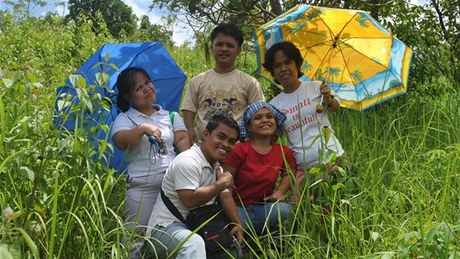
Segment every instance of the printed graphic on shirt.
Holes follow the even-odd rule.
[[[204,120],[209,120],[211,116],[217,112],[225,112],[232,116],[233,116],[236,111],[243,109],[241,106],[241,102],[234,98],[239,94],[233,88],[229,89],[221,89],[214,91],[210,91],[207,99],[206,97],[202,106],[206,112],[204,116]]]
[[[287,133],[294,131],[303,127],[310,123],[318,121],[315,112],[311,113],[311,110],[315,109],[315,106],[311,104],[310,98],[306,98],[301,102],[287,108],[281,109],[281,110],[287,117],[284,125]],[[300,111],[306,111],[306,114],[310,114],[307,116],[303,116]]]

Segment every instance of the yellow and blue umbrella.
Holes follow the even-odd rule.
[[[274,80],[269,72],[262,67],[266,50],[276,43],[283,41],[290,41],[298,47],[305,59],[301,69],[304,74],[300,79],[305,81],[316,80],[325,80],[341,98],[341,106],[357,110],[364,110],[389,99],[407,92],[408,74],[412,56],[412,50],[385,29],[367,13],[363,11],[320,7],[305,5],[298,5],[290,10],[258,28],[255,32],[255,40],[260,74],[269,79]]]

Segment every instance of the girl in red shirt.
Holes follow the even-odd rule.
[[[287,222],[292,216],[292,205],[284,201],[285,195],[290,188],[289,174],[293,175],[296,170],[294,155],[286,146],[275,143],[276,139],[275,135],[277,130],[281,128],[286,118],[284,114],[272,105],[265,102],[257,102],[252,104],[244,111],[240,126],[240,143],[236,144],[232,152],[223,162],[224,171],[230,171],[234,177],[234,187],[232,191],[244,229],[253,228],[259,236],[265,233],[268,229],[276,230],[279,222]],[[282,216],[280,221],[278,215]]]

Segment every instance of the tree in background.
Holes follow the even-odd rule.
[[[69,15],[66,18],[77,21],[84,16],[88,16],[92,18],[98,13],[100,13],[107,26],[110,33],[117,38],[123,35],[132,35],[135,31],[137,27],[137,18],[130,7],[120,0],[102,0],[98,1],[88,0],[68,0]],[[95,23],[96,31],[98,31],[99,24]]]
[[[35,7],[43,7],[46,5],[46,1],[42,0],[15,0],[17,1],[9,0],[4,0],[1,2],[3,2],[7,5],[11,6],[15,14],[26,18],[30,17],[30,15],[32,11]]]
[[[147,15],[143,15],[140,20],[139,28],[133,36],[132,38],[141,41],[157,41],[161,42],[165,47],[171,47],[175,44],[172,40],[173,33],[172,30],[168,30],[167,27],[168,26],[175,22],[172,19],[167,21],[167,26],[164,26],[157,24],[151,24]]]
[[[417,89],[427,91],[426,95],[433,95],[440,94],[446,91],[444,82],[447,81],[454,84],[459,91],[460,73],[459,59],[460,55],[460,40],[458,36],[460,33],[460,0],[427,0],[425,5],[411,5],[402,0],[397,0],[394,6],[393,13],[388,16],[392,18],[387,20],[387,24],[400,39],[413,48],[415,53],[412,65],[411,74],[410,78],[419,85],[425,82],[431,82],[430,89]]]
[[[94,22],[95,31],[98,32],[102,30],[106,27],[112,36],[122,41],[160,41],[166,46],[172,47],[174,43],[172,40],[172,29],[167,28],[175,22],[172,19],[166,20],[166,25],[155,24],[151,24],[147,15],[141,16],[139,27],[137,26],[138,18],[133,12],[132,9],[120,0],[102,0],[98,1],[88,0],[69,0],[68,4],[69,12],[67,18],[77,22],[84,20],[88,17]],[[101,21],[105,23],[105,25],[101,25]]]
[[[167,9],[178,17],[192,29],[197,39],[197,44],[206,44],[206,40],[209,30],[216,25],[223,22],[232,22],[240,26],[245,33],[247,39],[251,39],[251,32],[259,26],[288,10],[298,4],[305,4],[328,7],[351,9],[360,9],[369,12],[374,18],[382,23],[386,28],[390,29],[395,36],[414,49],[414,56],[411,68],[410,84],[416,88],[429,82],[441,93],[445,91],[442,83],[434,84],[440,80],[449,82],[460,89],[460,68],[459,64],[460,50],[460,6],[460,0],[424,0],[421,5],[414,5],[406,0],[397,0],[393,1],[383,0],[294,0],[290,1],[270,0],[152,0],[151,8],[158,7]],[[432,95],[432,89],[425,94]]]

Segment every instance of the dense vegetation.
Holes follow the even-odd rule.
[[[460,222],[458,216],[460,209],[460,115],[458,74],[458,65],[449,69],[452,57],[443,40],[437,53],[421,53],[422,43],[414,60],[408,94],[363,112],[342,109],[333,119],[334,129],[349,158],[339,176],[324,180],[318,175],[302,188],[308,198],[311,188],[322,187],[324,194],[323,203],[332,208],[326,217],[322,205],[310,203],[307,198],[296,211],[296,227],[281,237],[281,247],[269,249],[266,242],[270,235],[258,243],[261,252],[253,253],[253,257],[285,258],[318,257],[353,258],[357,257],[386,258],[460,258]],[[76,258],[127,258],[128,251],[121,239],[128,234],[124,228],[122,214],[124,191],[124,176],[117,176],[98,159],[94,159],[92,145],[88,138],[92,129],[79,129],[67,134],[71,138],[61,139],[62,134],[53,125],[55,93],[57,87],[104,43],[143,40],[139,34],[113,36],[102,21],[80,18],[78,23],[52,14],[39,18],[20,18],[7,13],[0,13],[0,131],[0,208],[3,213],[0,220],[0,258]],[[169,51],[186,74],[190,77],[212,66],[206,60],[202,44],[192,48],[186,46],[168,46]],[[256,60],[253,51],[244,52],[238,61],[240,69],[255,74]],[[272,96],[270,85],[261,78],[267,96]],[[88,104],[82,104],[81,109],[89,109]],[[96,104],[98,99],[89,99]]]

